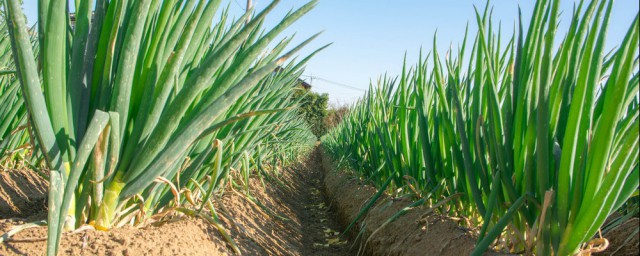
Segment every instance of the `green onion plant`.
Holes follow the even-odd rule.
[[[556,30],[560,19],[559,0],[537,0],[527,29],[520,19],[511,37],[504,36],[507,32],[492,22],[489,7],[476,13],[477,32],[473,37],[466,33],[462,44],[442,55],[437,51],[435,36],[433,50],[411,67],[405,65],[401,75],[395,78],[382,77],[354,107],[342,123],[322,139],[324,147],[334,154],[348,157],[353,168],[385,190],[400,189],[423,196],[431,195],[426,202],[432,205],[458,193],[466,195],[444,205],[441,212],[465,217],[472,226],[477,226],[478,242],[473,255],[480,255],[493,245],[493,249],[537,255],[571,255],[580,252],[594,236],[609,215],[617,210],[638,188],[639,154],[639,130],[638,15],[628,27],[627,34],[612,50],[605,45],[613,1],[578,1],[571,16],[569,30],[563,35]]]
[[[286,130],[298,130],[288,113],[296,104],[287,98],[287,90],[277,91],[292,84],[288,82],[302,67],[287,61],[316,36],[290,48],[290,37],[275,41],[282,31],[314,7],[318,1],[312,1],[289,13],[272,28],[263,29],[264,18],[279,4],[276,0],[257,13],[252,9],[236,20],[230,20],[228,9],[219,10],[220,0],[107,0],[84,1],[38,0],[38,56],[34,55],[19,0],[4,0],[4,8],[19,82],[36,140],[50,170],[47,255],[56,255],[62,231],[75,229],[86,223],[104,231],[119,225],[143,223],[146,217],[183,201],[180,187],[197,185],[217,188],[228,174],[218,170],[224,160],[230,171],[242,154],[254,158],[260,145],[279,142],[287,134],[275,133],[274,139],[261,140],[267,135],[250,130],[268,129],[276,123],[290,123],[281,125]],[[271,76],[279,66],[288,66],[290,70],[281,76]],[[71,22],[69,9],[75,10],[75,22]],[[277,150],[270,145],[267,150]]]
[[[3,167],[11,168],[17,160],[30,160],[29,157],[31,146],[29,142],[29,136],[27,124],[27,113],[23,98],[20,89],[20,85],[15,75],[15,67],[11,49],[11,42],[8,36],[8,31],[5,21],[1,19],[0,24],[0,161]],[[34,36],[31,41],[34,41]]]

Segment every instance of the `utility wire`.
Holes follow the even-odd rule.
[[[239,0],[234,0],[234,1],[238,7],[242,9],[244,11],[246,11],[246,8],[237,1]]]
[[[327,83],[328,83],[346,88],[363,92],[367,91],[366,90],[356,87],[342,83],[337,82],[333,81],[320,77],[308,75],[301,75],[301,76],[326,82]]]

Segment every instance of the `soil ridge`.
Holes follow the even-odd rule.
[[[371,238],[371,234],[393,215],[414,202],[404,198],[393,198],[383,195],[362,219],[356,223],[356,228],[349,233],[353,238],[359,234],[356,230],[363,232],[360,239],[356,242],[358,246],[363,246],[363,241],[369,240],[365,247],[361,249],[365,255],[404,255],[408,256],[415,255],[469,255],[475,247],[476,240],[470,232],[459,226],[449,218],[435,214],[428,215],[426,219],[421,221],[421,217],[429,210],[425,208],[415,208],[384,227]],[[335,164],[330,157],[320,148],[313,154],[319,154],[323,161],[325,191],[342,224],[346,226],[354,220],[362,208],[373,196],[377,192],[376,188],[365,184],[359,179],[348,175],[336,169]]]

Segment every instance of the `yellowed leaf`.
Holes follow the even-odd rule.
[[[340,242],[338,238],[332,238],[334,239],[329,239],[327,240],[327,244],[332,245],[336,244]]]

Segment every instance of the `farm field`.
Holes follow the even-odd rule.
[[[465,30],[455,32],[463,39],[443,49],[437,33],[414,57],[406,52],[398,74],[380,75],[357,100],[345,105],[329,103],[330,96],[314,92],[313,79],[357,90],[352,86],[308,74],[308,68],[334,45],[320,43],[323,32],[296,33],[323,1],[313,0],[298,4],[287,12],[286,1],[274,0],[264,3],[212,0],[150,0],[40,1],[1,0],[0,29],[0,255],[636,255],[640,249],[640,23],[637,9],[621,24],[614,0],[577,0],[569,10],[561,0],[537,0],[518,10],[514,24],[506,26],[495,17],[493,3],[473,6]],[[244,9],[234,13],[234,4]]]

